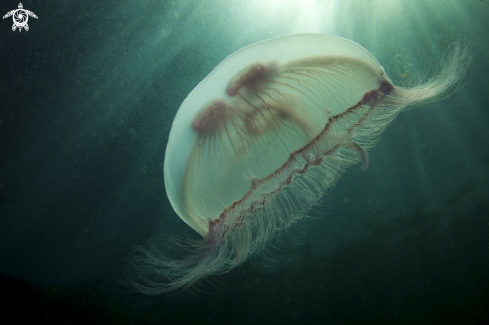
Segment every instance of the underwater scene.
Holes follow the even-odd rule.
[[[45,324],[489,324],[489,4],[487,0],[326,0],[93,1],[1,2],[0,53],[0,280],[4,301],[0,308],[4,319]]]

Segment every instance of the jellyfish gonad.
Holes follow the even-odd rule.
[[[364,170],[369,166],[369,152],[383,130],[404,108],[422,104],[444,96],[448,89],[461,78],[469,63],[468,49],[462,46],[454,46],[441,70],[426,83],[409,88],[395,86],[372,54],[356,43],[340,37],[321,34],[302,34],[279,37],[250,45],[230,55],[193,89],[181,105],[174,120],[165,154],[164,175],[166,191],[173,208],[181,219],[203,237],[201,241],[179,242],[183,255],[169,258],[156,249],[144,250],[136,266],[137,274],[132,283],[142,292],[154,294],[187,288],[210,275],[228,272],[252,256],[263,252],[275,238],[307,215],[308,210],[322,198],[349,166],[361,162]]]

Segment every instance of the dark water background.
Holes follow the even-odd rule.
[[[2,296],[9,301],[1,303],[2,318],[54,324],[170,324],[174,323],[225,324],[279,323],[308,324],[487,324],[489,320],[489,84],[489,4],[487,0],[393,1],[74,1],[23,1],[24,8],[33,11],[40,19],[29,18],[30,31],[11,32],[12,18],[0,21],[0,285]],[[382,139],[372,151],[370,169],[366,172],[353,165],[297,232],[300,242],[282,255],[274,270],[264,274],[248,263],[225,276],[215,277],[201,288],[205,293],[150,297],[131,292],[121,283],[133,247],[164,234],[194,234],[174,213],[166,197],[162,170],[165,148],[173,117],[184,98],[223,58],[245,45],[276,36],[301,32],[325,32],[355,40],[374,54],[396,83],[410,84],[438,66],[446,48],[463,39],[471,45],[474,59],[470,72],[451,98],[401,114],[382,135]],[[18,7],[15,1],[0,2],[1,15]]]

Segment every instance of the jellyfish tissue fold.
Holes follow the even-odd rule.
[[[263,252],[272,241],[306,215],[311,206],[317,203],[348,166],[361,162],[364,170],[370,162],[368,152],[387,125],[404,109],[443,97],[449,88],[461,78],[468,67],[470,54],[466,46],[456,45],[450,49],[440,71],[425,83],[406,88],[394,85],[374,56],[359,44],[343,38],[324,34],[299,34],[274,38],[250,45],[228,56],[197,85],[180,106],[172,125],[164,161],[164,177],[166,192],[173,208],[181,219],[202,236],[201,240],[180,239],[177,246],[180,255],[170,257],[155,247],[145,248],[135,264],[136,274],[131,280],[137,289],[150,295],[185,289],[210,275],[228,272],[252,256]]]

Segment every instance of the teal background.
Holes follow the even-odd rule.
[[[486,324],[489,320],[489,145],[488,55],[489,3],[485,0],[404,1],[398,0],[365,0],[131,1],[65,1],[22,1],[39,19],[29,18],[30,31],[11,32],[12,18],[0,21],[0,278],[3,295],[10,298],[0,308],[4,318],[61,324],[211,324],[289,323],[294,324]],[[293,230],[293,244],[277,257],[278,261],[264,273],[249,262],[229,274],[212,278],[194,290],[170,296],[148,297],[131,291],[123,282],[134,247],[171,234],[199,237],[175,215],[166,196],[163,180],[164,153],[173,117],[188,93],[225,57],[248,44],[281,35],[308,32],[327,33],[345,37],[363,45],[377,58],[395,83],[408,86],[426,79],[440,67],[447,48],[457,42],[468,42],[473,56],[471,68],[449,98],[404,112],[396,118],[370,153],[370,169],[366,172],[353,165],[321,203],[310,212],[311,217]],[[0,3],[2,16],[19,5],[11,0]]]

